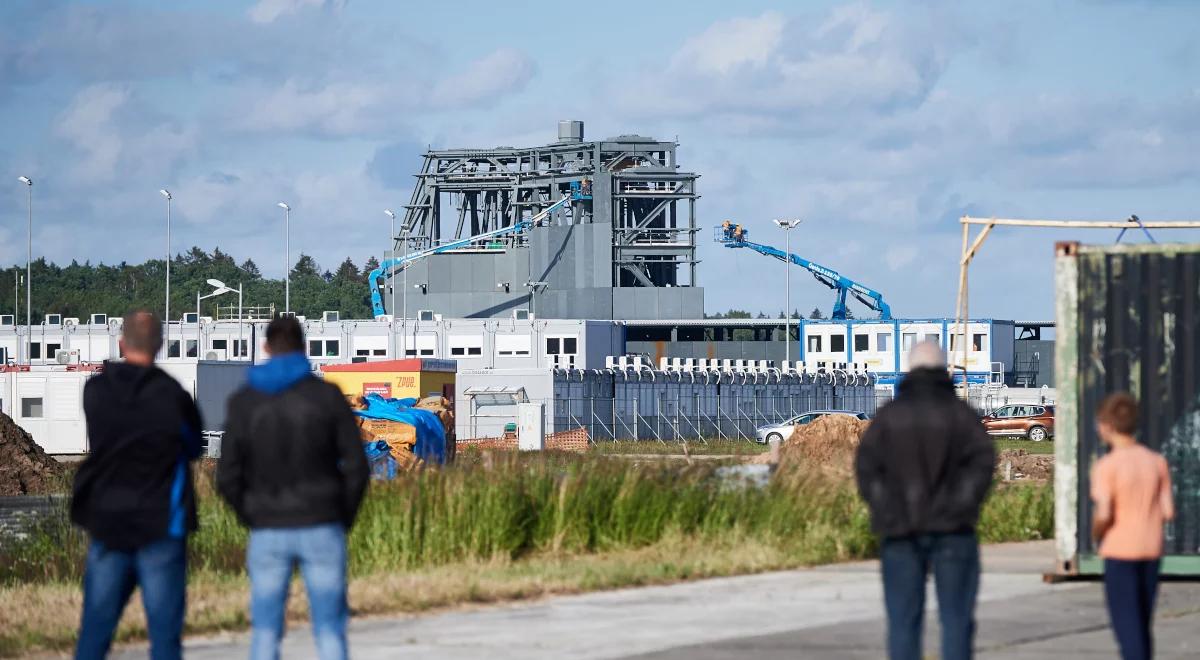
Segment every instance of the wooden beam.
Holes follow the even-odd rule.
[[[1071,220],[1015,219],[993,218],[978,218],[967,216],[962,216],[959,221],[963,224],[1033,227],[1089,229],[1123,229],[1143,227],[1149,229],[1200,229],[1200,221],[1143,221],[1141,225],[1128,220],[1106,221]]]

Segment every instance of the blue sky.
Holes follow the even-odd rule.
[[[358,261],[385,248],[388,222],[381,209],[403,205],[424,147],[527,145],[553,140],[558,119],[583,119],[589,138],[634,132],[680,140],[682,166],[701,173],[699,216],[704,227],[735,218],[763,242],[783,244],[774,217],[802,217],[792,249],[882,291],[898,315],[937,316],[953,314],[960,215],[1053,218],[1193,219],[1200,215],[1200,42],[1200,3],[1135,1],[972,3],[934,2],[608,2],[597,4],[327,0],[62,2],[7,0],[0,9],[0,178],[0,263],[24,262],[24,192],[16,176],[35,178],[35,252],[56,261],[140,261],[164,252],[162,186],[175,193],[173,237],[176,251],[195,244],[253,258],[270,275],[282,274],[280,199],[293,205],[293,253],[308,252],[330,269],[347,255]],[[972,315],[1039,320],[1052,317],[1052,245],[1058,239],[1111,242],[1116,232],[1068,233],[1007,229],[995,232],[972,270]],[[783,308],[782,265],[748,252],[721,249],[702,231],[701,276],[710,312],[736,307],[775,313]],[[833,296],[810,277],[793,273],[793,307],[828,309]],[[1180,233],[1159,239],[1200,241],[1199,236]]]

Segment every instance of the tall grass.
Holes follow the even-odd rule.
[[[869,557],[876,549],[866,509],[849,483],[807,477],[795,471],[777,474],[764,489],[719,477],[714,466],[643,465],[616,458],[546,454],[466,455],[458,466],[402,476],[392,483],[373,482],[350,538],[350,571],[356,576],[466,562],[517,560],[533,556],[567,556],[637,549],[680,539],[726,545],[744,540],[776,548],[798,565]],[[0,584],[75,582],[81,575],[87,539],[67,523],[64,510],[43,522],[28,539],[0,546]],[[247,532],[213,492],[211,467],[198,470],[197,484],[201,529],[191,540],[190,557],[192,569],[219,575],[240,575],[243,571]],[[989,542],[1049,537],[1052,525],[1052,494],[1046,485],[997,488],[985,506],[979,528],[981,539]]]

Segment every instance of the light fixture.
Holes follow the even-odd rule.
[[[160,194],[162,194],[165,198],[169,200],[173,199],[171,192],[165,189],[160,189]]]

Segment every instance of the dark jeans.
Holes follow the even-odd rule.
[[[83,588],[84,594],[81,626],[76,651],[76,659],[104,658],[108,654],[113,634],[126,604],[135,586],[140,586],[150,641],[150,656],[153,660],[181,658],[181,638],[185,613],[186,587],[186,540],[181,538],[165,538],[130,551],[111,550],[95,540],[91,543],[87,557]]]
[[[974,613],[980,573],[978,541],[973,533],[929,534],[883,540],[881,558],[888,624],[887,641],[889,656],[892,660],[918,660],[923,657],[922,640],[927,575],[932,569],[938,599],[942,638],[942,659],[947,660],[971,659],[975,626]]]
[[[312,631],[320,660],[344,660],[348,655],[346,628],[349,611],[346,596],[346,536],[344,527],[338,523],[298,528],[264,528],[251,530],[247,552],[247,562],[251,583],[251,613],[252,635],[250,657],[254,660],[277,660],[284,629],[288,591],[294,568],[299,567],[308,595]]]
[[[1106,559],[1104,578],[1105,591],[1110,620],[1123,660],[1148,660],[1153,657],[1152,622],[1159,578],[1159,560],[1133,561]]]

